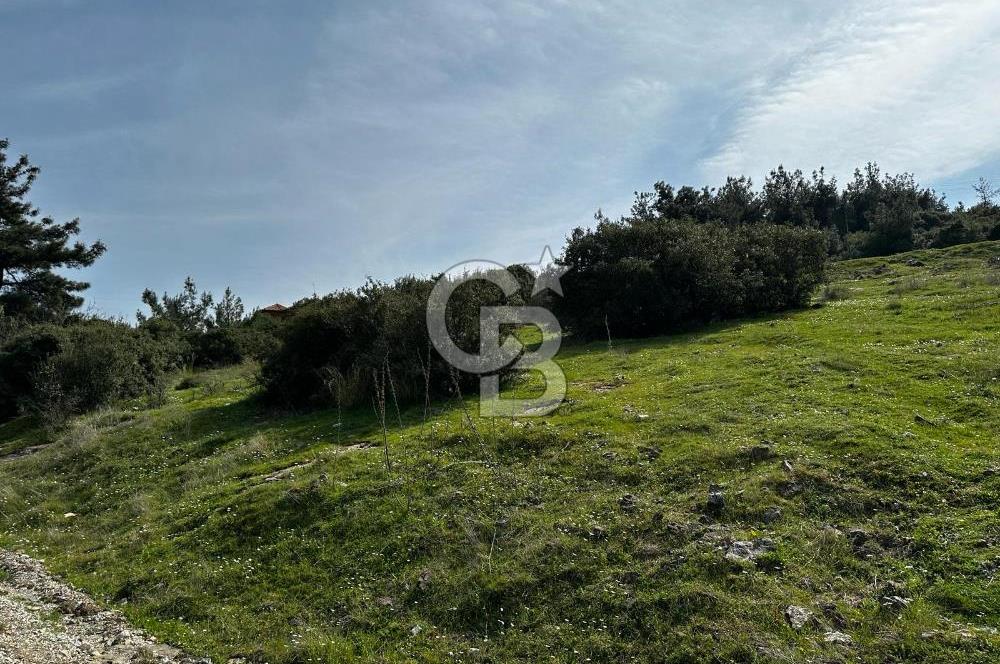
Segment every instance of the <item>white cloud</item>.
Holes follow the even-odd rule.
[[[877,161],[888,171],[912,171],[924,181],[962,172],[1000,154],[1000,134],[995,130],[1000,91],[995,79],[1000,63],[1000,4],[990,0],[939,2],[900,0],[847,6],[811,45],[795,56],[787,73],[754,91],[738,114],[736,124],[726,142],[700,165],[704,176],[718,182],[728,174],[745,173],[758,177],[778,164],[806,169],[822,166],[843,177],[868,160]]]

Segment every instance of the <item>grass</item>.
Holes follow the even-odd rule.
[[[1000,242],[835,264],[829,289],[813,308],[778,316],[726,323],[696,333],[647,340],[565,346],[559,358],[570,381],[569,401],[549,417],[523,421],[467,419],[476,409],[440,403],[427,424],[415,408],[389,430],[390,473],[370,409],[346,413],[339,428],[335,412],[276,415],[256,408],[251,368],[210,372],[151,411],[136,405],[81,418],[54,444],[26,457],[0,462],[0,545],[29,553],[161,638],[225,663],[230,656],[271,663],[375,661],[734,662],[845,661],[993,662],[1000,656],[1000,553],[1000,454],[998,450],[1000,375],[1000,295],[986,260],[1000,253]],[[23,422],[0,426],[0,454],[29,446],[37,433]],[[726,557],[732,542],[771,539],[770,550],[751,562]],[[789,604],[810,609],[815,619],[797,631],[785,619]],[[705,503],[712,483],[723,490],[724,508],[710,514]],[[833,629],[851,636],[851,645],[828,643],[824,636]],[[763,444],[771,454],[750,453]]]

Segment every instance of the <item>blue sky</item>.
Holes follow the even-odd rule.
[[[88,271],[88,304],[103,313],[133,317],[143,288],[176,291],[187,274],[217,293],[229,285],[252,307],[409,273],[432,273],[473,257],[508,262],[536,260],[545,243],[558,247],[571,227],[588,224],[598,207],[614,215],[626,211],[633,192],[662,179],[678,184],[719,184],[727,174],[747,173],[757,181],[777,163],[809,170],[822,165],[840,177],[871,159],[892,171],[908,170],[955,201],[972,199],[971,185],[981,174],[1000,183],[1000,82],[1000,5],[993,1],[648,3],[593,0],[490,3],[462,0],[335,2],[148,2],[0,0],[0,42],[7,57],[0,73],[0,133],[44,169],[32,200],[56,218],[81,217],[87,238],[105,240],[110,252]]]

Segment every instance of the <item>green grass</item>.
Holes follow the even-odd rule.
[[[134,406],[80,418],[56,443],[28,457],[0,463],[0,545],[29,552],[157,636],[223,662],[232,655],[269,663],[369,661],[741,662],[858,661],[993,662],[1000,656],[1000,548],[1000,413],[1000,288],[985,259],[1000,254],[1000,242],[841,263],[816,307],[780,316],[726,323],[696,333],[648,340],[565,346],[559,358],[570,380],[569,401],[550,417],[520,422],[463,419],[465,409],[441,403],[426,426],[415,409],[389,431],[390,474],[370,410],[346,413],[340,427],[335,412],[277,416],[255,408],[251,368],[212,372],[153,411]],[[774,550],[752,563],[726,559],[728,543],[759,537],[773,539]],[[32,432],[24,422],[0,426],[0,453],[32,444]],[[782,615],[792,603],[813,610],[818,622],[794,631]],[[704,516],[708,485],[722,484],[726,507],[713,517]],[[831,629],[851,635],[853,646],[830,645],[822,638]],[[766,440],[775,456],[752,462],[748,450]],[[774,506],[782,515],[768,524],[763,517]],[[926,266],[905,265],[914,256]]]

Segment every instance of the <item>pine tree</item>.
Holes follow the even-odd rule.
[[[230,327],[239,324],[244,319],[244,307],[241,299],[233,293],[230,287],[227,287],[222,298],[215,306],[215,324],[220,327]]]
[[[7,157],[8,140],[0,138],[0,314],[38,320],[60,320],[84,302],[78,293],[89,287],[89,283],[67,279],[54,271],[60,268],[82,268],[90,265],[105,252],[105,245],[98,241],[89,246],[79,241],[70,244],[70,240],[81,232],[79,219],[59,224],[49,217],[39,217],[39,210],[25,199],[39,172],[38,167],[31,164],[26,154],[9,165]]]

